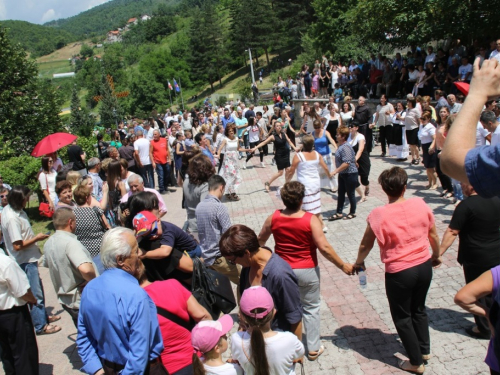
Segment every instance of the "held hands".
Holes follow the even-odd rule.
[[[431,259],[432,267],[435,268],[439,268],[441,266],[442,262],[442,257],[440,256],[436,257],[433,255]]]
[[[433,148],[429,148],[429,150],[428,151],[430,155],[431,155],[435,153],[435,149]]]
[[[371,123],[370,125],[369,123],[369,128],[371,129],[375,127],[375,123]]]
[[[354,275],[355,273],[354,265],[348,263],[344,263],[341,268],[341,269],[345,274],[350,275]]]

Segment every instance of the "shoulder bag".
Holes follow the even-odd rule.
[[[236,307],[236,303],[231,283],[228,277],[216,271],[206,267],[198,258],[193,258],[192,294],[200,304],[206,308],[214,320],[218,319],[221,312],[225,314],[230,313]]]

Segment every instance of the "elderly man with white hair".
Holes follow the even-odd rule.
[[[122,227],[117,227],[107,232],[103,238],[100,251],[102,263],[106,269],[101,276],[90,281],[85,287],[82,294],[78,319],[78,332],[77,343],[78,351],[83,363],[82,371],[87,374],[96,375],[113,373],[162,375],[168,374],[160,359],[163,343],[156,312],[156,307],[148,295],[139,285],[135,275],[138,271],[140,265],[138,244],[133,231]]]
[[[156,189],[146,188],[144,185],[144,181],[142,177],[138,174],[134,174],[129,177],[127,181],[130,188],[129,192],[121,198],[121,203],[127,203],[131,196],[141,192],[145,191],[153,193],[157,196],[159,203],[159,212],[160,218],[164,216],[167,212],[167,208],[165,203],[162,197]]]

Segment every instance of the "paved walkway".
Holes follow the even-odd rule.
[[[384,270],[376,245],[366,261],[368,282],[367,289],[360,290],[357,277],[348,277],[320,256],[322,301],[321,309],[322,341],[327,351],[315,362],[305,362],[305,374],[323,375],[330,374],[401,374],[394,353],[405,353],[390,317],[384,286]],[[456,243],[444,256],[444,264],[435,271],[427,302],[430,325],[432,358],[426,368],[426,374],[489,374],[489,369],[483,362],[488,342],[474,339],[467,336],[465,329],[473,324],[472,316],[459,309],[453,302],[454,293],[464,284],[463,272],[456,261],[457,249]],[[259,158],[252,158],[249,169],[242,171],[244,181],[239,192],[242,201],[227,203],[233,223],[244,223],[258,232],[266,217],[283,205],[275,193],[278,185],[283,184],[284,180],[276,181],[270,194],[265,193],[264,183],[277,169],[269,165],[264,168],[258,166]],[[41,268],[41,274],[45,284],[47,303],[53,313],[60,313],[63,330],[57,334],[38,337],[41,375],[56,374],[77,374],[81,364],[75,345],[76,330],[68,314],[63,311],[57,301],[46,269]],[[386,197],[376,181],[381,171],[398,163],[392,160],[373,156],[372,162],[370,195],[368,201],[358,206],[356,219],[349,221],[327,222],[328,231],[327,238],[344,261],[354,262],[366,224],[365,220],[371,210],[386,203]],[[409,175],[407,197],[416,196],[424,198],[434,211],[440,238],[447,227],[454,209],[450,201],[439,197],[439,192],[424,190],[426,175],[422,166],[415,167],[405,163],[397,165],[405,167]],[[165,196],[169,212],[165,219],[182,226],[186,214],[180,209],[181,193],[180,189]],[[325,191],[322,196],[325,217],[331,215],[336,206],[336,195]],[[377,155],[381,152],[377,147],[372,155]],[[268,156],[265,161],[269,164],[272,157]],[[274,245],[271,238],[268,245]]]

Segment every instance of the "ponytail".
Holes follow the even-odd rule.
[[[251,331],[250,347],[252,360],[251,362],[255,369],[255,375],[270,375],[269,363],[265,349],[266,346],[264,337],[261,328],[267,324],[272,320],[275,313],[271,312],[264,317],[258,320],[243,313],[242,314],[249,327],[253,328]]]
[[[193,375],[204,375],[206,374],[204,366],[197,354],[198,353],[194,352],[192,357],[193,373]]]

